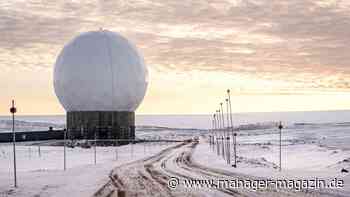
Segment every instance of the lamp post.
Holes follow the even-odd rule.
[[[223,108],[223,104],[222,102],[220,103],[221,115],[222,126],[223,134],[223,139],[222,137],[223,142],[222,147],[223,145],[222,149],[223,147],[223,157],[226,161],[226,156],[225,156],[227,151],[225,145],[226,137],[225,126],[224,115]]]
[[[211,126],[212,124],[211,129],[208,130],[208,141],[209,147],[211,150],[211,133],[213,126],[213,121],[211,121]]]
[[[221,101],[220,105],[221,113],[222,127],[224,131],[224,135],[226,135],[224,128],[225,129],[224,112],[223,111],[223,104]]]
[[[219,147],[220,151],[219,150],[219,155],[222,155],[223,154],[222,139],[222,132],[221,134],[222,124],[221,119],[220,110],[217,110],[217,114],[218,126],[219,142],[220,143]]]
[[[215,150],[215,145],[214,147],[215,143],[215,140],[214,142],[215,136],[214,138],[215,134],[215,121],[213,116],[212,121],[212,130],[211,134],[212,132],[211,137],[211,143],[213,151]]]
[[[218,126],[219,139],[220,145],[219,149],[220,147],[220,152],[219,152],[222,157],[224,153],[223,144],[222,137],[223,139],[222,132],[222,127],[221,114],[220,110],[217,110],[217,116],[219,127]]]
[[[211,119],[211,129],[209,129],[209,147],[211,150],[212,146],[212,135],[211,134],[213,130],[214,126],[213,119]]]
[[[15,106],[14,100],[12,100],[12,108],[11,106],[10,111],[12,114],[12,126],[13,142],[13,153],[14,175],[14,187],[17,187],[17,174],[16,169],[17,171],[16,164],[16,138],[14,126],[15,126],[15,122],[14,115],[17,111],[16,107]]]
[[[216,128],[216,127],[215,123],[216,125],[215,120],[215,115],[216,114],[212,115],[213,128],[212,133],[212,147],[214,152],[215,150],[215,140],[216,130],[215,132]]]
[[[221,123],[220,110],[217,110],[216,113],[217,113],[216,117],[217,115],[218,125],[218,130],[220,136],[221,132],[220,134],[221,127]]]
[[[228,100],[229,102],[228,98],[225,99],[226,103],[226,107],[227,113],[226,112],[227,122],[227,127],[229,128],[231,126],[233,125],[230,125],[230,119],[229,114],[230,116],[229,111],[229,104]]]
[[[218,125],[217,116],[215,112],[213,116],[214,117],[215,127],[216,140],[216,144],[217,154],[218,155],[220,154],[219,149],[219,138],[218,129]]]
[[[64,172],[66,169],[66,141],[67,133],[67,129],[64,129]]]
[[[96,130],[95,128],[94,137],[94,163],[96,166],[97,161],[96,157],[97,151],[96,152],[97,140],[97,135]]]
[[[229,109],[230,117],[229,115],[230,119],[231,127],[233,140],[234,152],[234,162],[233,167],[236,167],[237,165],[237,159],[236,138],[237,134],[234,131],[233,125],[232,114],[232,109],[230,95],[230,89],[227,90],[228,98]]]
[[[227,98],[225,99],[226,103],[226,110],[227,114],[226,112],[227,122],[227,134],[226,139],[227,155],[227,163],[230,164],[231,160],[231,154],[230,149],[231,151],[230,143],[229,128],[230,130],[229,114],[229,107],[228,100]]]
[[[279,171],[281,171],[281,138],[283,126],[281,120],[278,127],[279,129]]]

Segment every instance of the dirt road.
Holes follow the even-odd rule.
[[[207,180],[229,180],[233,179],[250,180],[255,180],[259,178],[208,167],[210,164],[207,166],[200,165],[192,160],[192,154],[198,142],[194,141],[188,141],[166,149],[155,155],[146,159],[137,161],[120,166],[113,170],[110,174],[110,181],[98,190],[93,197],[109,197],[118,196],[118,191],[122,193],[125,192],[125,196],[150,196],[154,197],[179,196],[253,196],[272,196],[270,197],[284,196],[349,196],[340,192],[336,192],[328,190],[316,191],[297,191],[293,190],[269,188],[255,191],[251,189],[220,187],[216,185],[211,185],[203,187],[189,187],[183,180],[192,180],[196,179]]]

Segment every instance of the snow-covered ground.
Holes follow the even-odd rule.
[[[0,196],[21,196],[25,197],[32,196],[55,196],[59,197],[64,196],[91,196],[100,187],[109,180],[108,176],[110,172],[114,167],[133,161],[153,155],[175,143],[139,143],[141,144],[128,145],[116,147],[97,147],[97,164],[94,166],[94,152],[93,148],[88,149],[76,148],[67,148],[67,170],[63,171],[63,147],[57,146],[40,146],[41,155],[39,158],[38,146],[32,146],[18,145],[17,150],[18,184],[18,189],[13,188],[12,144],[0,144]]]
[[[299,190],[288,186],[275,188],[272,184],[266,188],[254,189],[254,186],[250,187],[216,187],[217,182],[207,184],[211,180],[268,180],[266,179],[277,180],[284,179],[288,181],[293,179],[296,181],[302,179],[308,179],[312,180],[316,179],[307,175],[300,177],[296,175],[283,172],[271,175],[273,168],[269,168],[269,165],[263,166],[264,162],[258,162],[252,159],[248,159],[245,166],[240,166],[236,169],[229,166],[222,160],[218,158],[205,141],[201,140],[199,144],[195,141],[187,141],[175,147],[172,147],[152,157],[125,165],[117,167],[111,173],[112,179],[105,184],[94,196],[97,197],[105,197],[110,196],[120,191],[124,191],[127,196],[163,197],[172,196],[265,196],[269,197],[292,196],[298,197],[305,196],[331,196],[346,197],[350,195],[350,191],[346,189],[333,189],[323,188],[321,189],[303,188]],[[254,172],[251,172],[252,166],[262,167]],[[317,179],[324,179],[329,182],[328,177],[320,176]],[[197,184],[189,184],[189,181],[197,181]],[[263,168],[263,173],[259,172]],[[339,179],[344,178],[337,176]],[[170,185],[172,189],[168,189]],[[207,180],[208,182],[200,181]]]
[[[205,165],[209,163],[212,167],[253,176],[277,179],[283,178],[288,179],[322,179],[330,181],[336,178],[339,180],[344,180],[344,185],[343,190],[350,192],[350,177],[349,173],[340,172],[343,169],[350,170],[350,128],[348,124],[324,124],[320,125],[298,125],[290,126],[282,131],[282,171],[279,173],[279,133],[277,129],[254,130],[240,131],[237,139],[238,143],[237,148],[237,169],[226,163],[222,156],[218,156],[216,150],[210,147],[207,139],[202,139],[200,143],[195,150],[194,159],[201,164]]]
[[[341,173],[342,169],[350,170],[350,123],[341,121],[309,123],[301,122],[295,123],[291,119],[282,131],[282,172],[278,172],[279,158],[279,134],[273,122],[267,122],[266,124],[247,122],[247,125],[241,127],[237,139],[238,167],[234,168],[229,165],[208,146],[207,139],[208,134],[216,135],[215,132],[202,129],[182,129],[186,128],[197,128],[191,125],[181,125],[177,128],[168,128],[167,125],[138,126],[136,136],[140,139],[164,139],[181,140],[196,137],[200,137],[200,142],[194,149],[193,160],[202,166],[239,174],[245,174],[251,177],[298,179],[311,179],[316,178],[328,180],[336,178],[344,180],[344,192],[350,192],[350,173]],[[127,163],[151,156],[174,144],[152,145],[135,144],[132,149],[130,145],[118,147],[118,160],[116,156],[116,147],[97,147],[97,164],[94,166],[94,154],[93,149],[67,148],[67,170],[63,172],[63,148],[59,146],[40,146],[41,154],[39,158],[38,146],[25,143],[17,145],[18,180],[19,188],[13,189],[12,152],[12,144],[0,144],[0,196],[90,196],[109,181],[108,176],[112,169]],[[167,173],[187,166],[182,163],[170,170],[173,158],[181,156],[182,150],[175,150],[169,155],[163,155],[163,159],[169,164],[166,168]],[[33,118],[32,123],[21,122],[24,131],[27,128],[48,127]],[[185,172],[194,177],[202,177],[195,173]],[[162,167],[162,161],[153,166]],[[3,122],[4,128],[9,126],[8,122]],[[155,169],[154,173],[163,170]],[[129,169],[125,167],[117,169]],[[198,128],[208,128],[203,126]]]
[[[279,157],[278,147],[273,147],[257,145],[241,145],[238,149],[238,153],[237,168],[233,168],[232,166],[227,164],[225,160],[209,147],[209,144],[201,142],[197,147],[194,154],[194,160],[203,165],[209,165],[213,168],[224,169],[229,171],[241,173],[258,177],[272,178],[307,179],[312,179],[316,178],[328,180],[336,178],[344,180],[345,183],[344,188],[350,192],[350,181],[350,177],[348,173],[341,173],[341,169],[344,168],[349,169],[350,165],[350,162],[343,162],[350,157],[350,152],[336,152],[314,145],[305,145],[283,146],[282,172],[278,171]]]

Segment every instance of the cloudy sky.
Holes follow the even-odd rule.
[[[60,114],[64,113],[53,91],[52,78],[53,66],[58,55],[64,44],[82,32],[103,28],[121,33],[135,44],[144,57],[150,71],[150,84],[144,101],[137,112],[145,114],[212,113],[225,97],[225,89],[230,88],[233,94],[233,107],[235,112],[260,111],[289,111],[350,109],[350,1],[344,0],[227,0],[106,0],[60,0],[54,1],[32,0],[5,0],[0,2],[0,114],[8,114],[8,108],[11,98],[15,98],[21,114]]]

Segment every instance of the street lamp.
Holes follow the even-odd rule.
[[[226,110],[227,114],[226,112],[227,122],[227,130],[226,143],[227,155],[226,153],[227,159],[227,163],[230,164],[231,160],[230,162],[231,158],[229,157],[231,157],[230,146],[230,140],[229,131],[230,127],[229,116],[229,107],[228,100],[227,98],[225,99],[226,103]]]
[[[226,135],[224,128],[225,129],[224,112],[223,114],[223,104],[221,101],[220,105],[221,113],[222,127],[224,131],[224,135]]]
[[[237,167],[237,159],[236,138],[237,134],[235,133],[234,132],[233,122],[232,117],[232,109],[230,95],[230,89],[227,89],[228,99],[229,107],[230,119],[232,134],[234,149],[234,162],[233,167]]]
[[[222,149],[219,151],[219,155],[224,153],[222,152],[224,151],[222,145],[222,132],[221,134],[222,130],[222,126],[221,115],[220,110],[217,110],[217,114],[218,126],[219,142],[220,142],[219,149]]]
[[[225,128],[225,124],[223,110],[223,104],[221,101],[220,106],[220,110],[218,111],[222,113],[220,113],[222,124],[222,129],[223,135],[221,139],[222,139],[222,155],[225,160],[226,160],[226,156],[225,156],[227,149],[226,151],[225,142],[226,135]]]
[[[281,120],[278,127],[279,129],[279,171],[281,171],[281,138],[283,126]]]
[[[214,130],[214,119],[211,119],[211,129],[209,129],[209,147],[211,150],[212,146],[212,134]]]
[[[216,110],[218,123],[218,129],[220,135],[220,131],[222,127],[220,114],[220,110]]]
[[[12,114],[12,126],[13,142],[13,153],[14,169],[14,186],[17,187],[17,180],[16,163],[16,135],[14,127],[15,126],[15,122],[14,115],[17,111],[16,106],[15,108],[14,100],[12,100],[12,108],[11,106],[10,111]]]
[[[213,114],[213,120],[212,118],[213,122],[213,126],[212,137],[212,147],[214,152],[215,150],[215,146],[216,142],[215,144],[216,129],[216,117],[215,116],[217,115]]]
[[[217,155],[221,154],[220,153],[219,146],[219,135],[218,130],[219,126],[217,118],[217,110],[216,113],[212,116],[214,116],[215,123],[215,127],[216,141]]]

